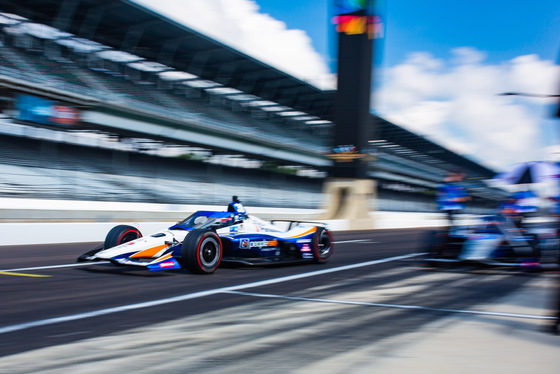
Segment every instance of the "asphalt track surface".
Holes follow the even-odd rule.
[[[457,313],[478,313],[475,307],[514,292],[539,275],[517,271],[465,268],[435,269],[418,266],[416,254],[422,251],[422,240],[426,230],[418,229],[334,232],[335,252],[329,263],[268,267],[221,267],[212,275],[194,275],[185,270],[157,272],[105,264],[77,264],[74,259],[98,243],[0,247],[0,293],[2,300],[0,311],[0,372],[10,365],[10,359],[20,357],[32,366],[13,368],[9,372],[104,372],[134,370],[138,372],[265,372],[304,372],[321,362],[344,360],[367,345],[421,329],[424,325]]]

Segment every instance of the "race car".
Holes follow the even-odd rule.
[[[555,268],[559,258],[559,240],[556,228],[536,225],[524,227],[510,217],[498,215],[482,217],[482,223],[473,226],[453,227],[446,231],[430,231],[427,240],[427,256],[424,260],[425,264],[455,263],[532,268]]]
[[[286,220],[265,221],[257,217],[236,212],[198,211],[165,230],[157,232],[149,236],[143,236],[136,227],[125,225],[119,225],[110,230],[106,237],[104,244],[78,257],[78,261],[109,261],[114,264],[144,267],[151,271],[185,268],[192,272],[202,274],[213,273],[222,262],[230,262],[248,265],[260,265],[303,262],[326,263],[333,254],[332,234],[325,225],[311,222]]]

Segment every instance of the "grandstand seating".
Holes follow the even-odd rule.
[[[317,208],[322,202],[321,180],[278,174],[256,169],[247,169],[240,176],[239,169],[174,158],[162,158],[139,153],[78,146],[4,135],[0,137],[0,196],[122,201],[136,201],[166,203],[227,204],[234,194],[241,196],[248,205],[259,206]]]

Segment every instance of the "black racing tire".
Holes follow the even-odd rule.
[[[424,237],[421,242],[421,247],[419,252],[423,252],[427,253],[427,258],[438,258],[443,257],[448,237],[448,232],[443,231],[429,230],[424,235]]]
[[[133,240],[143,236],[141,233],[136,227],[125,225],[118,225],[111,229],[107,235],[104,244],[105,249],[114,247],[119,245]]]
[[[530,238],[528,242],[530,246],[533,250],[533,255],[536,259],[540,259],[541,255],[540,240],[538,235],[536,234],[530,233],[526,235]]]
[[[316,263],[325,263],[329,260],[332,255],[334,251],[334,247],[333,242],[332,235],[330,231],[322,227],[318,227],[312,239],[312,246],[314,261]]]
[[[223,252],[223,247],[219,235],[214,231],[203,229],[196,229],[189,232],[182,244],[182,259],[181,257],[182,266],[194,273],[201,274],[208,274],[213,273],[220,264]]]

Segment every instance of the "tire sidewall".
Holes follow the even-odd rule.
[[[220,264],[223,252],[222,242],[216,232],[205,230],[192,230],[187,236],[182,246],[182,260],[183,264],[189,271],[200,274],[208,274],[213,273]],[[209,261],[204,259],[204,252],[207,245],[213,245],[216,252],[214,257]]]
[[[104,244],[105,249],[114,247],[119,245],[133,240],[143,236],[141,233],[136,227],[125,225],[119,225],[111,229],[106,237]]]
[[[332,235],[329,230],[322,227],[318,227],[316,232],[313,237],[313,250],[314,262],[319,263],[324,263],[328,261],[332,255],[334,249]],[[320,245],[322,238],[326,235],[328,239],[328,243],[329,247],[328,252],[322,252]]]

